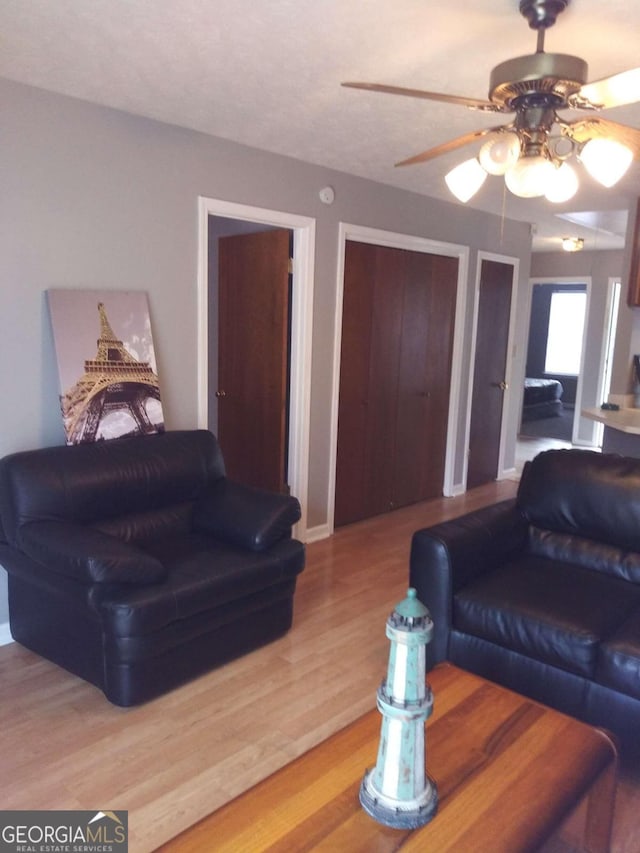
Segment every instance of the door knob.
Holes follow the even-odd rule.
[[[501,382],[495,382],[491,383],[492,387],[496,387],[505,392],[508,388],[508,384],[504,381],[499,381]]]
[[[221,398],[226,397],[226,392],[223,390],[218,390],[214,393],[217,398]]]

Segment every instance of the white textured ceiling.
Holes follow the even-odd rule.
[[[501,61],[535,51],[536,35],[518,11],[519,0],[197,0],[2,0],[0,7],[0,76],[175,124],[431,196],[452,200],[442,178],[449,168],[477,151],[478,144],[421,165],[394,169],[395,162],[468,131],[504,122],[462,107],[341,88],[341,81],[357,79],[486,99],[490,70]],[[501,178],[490,178],[469,206],[535,224],[535,248],[553,248],[559,237],[569,233],[586,237],[586,248],[620,247],[624,239],[597,223],[624,230],[624,217],[612,215],[587,219],[594,227],[558,219],[557,212],[625,210],[640,193],[640,164],[636,163],[616,190],[602,190],[581,170],[581,189],[571,202],[558,206],[539,200],[520,200],[506,192]],[[588,61],[590,81],[639,65],[640,2],[633,0],[573,0],[546,35],[546,51],[577,55]],[[640,128],[640,104],[606,111],[605,117]]]

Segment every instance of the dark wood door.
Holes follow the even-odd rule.
[[[335,522],[339,526],[442,493],[457,276],[457,259],[349,241],[346,245],[336,479]]]
[[[507,367],[509,326],[514,268],[512,264],[483,259],[481,267],[477,334],[472,401],[467,481],[468,489],[495,480],[498,473],[501,430]]]
[[[219,239],[219,317],[218,434],[228,476],[241,482],[276,491],[286,491],[289,307],[289,256],[290,232],[284,228],[252,234],[223,237]]]
[[[403,307],[394,468],[393,505],[402,506],[442,494],[444,478],[458,265],[456,258],[407,252]]]
[[[401,324],[402,287],[391,287],[393,270],[389,266],[396,257],[396,250],[376,251],[377,247],[347,240],[345,259],[337,454],[335,519],[338,525],[343,524],[388,510],[393,480],[392,462],[397,398],[397,378]]]

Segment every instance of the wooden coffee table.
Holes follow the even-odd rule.
[[[609,850],[617,770],[617,751],[611,739],[602,732],[446,663],[440,665],[427,675],[434,693],[434,712],[427,725],[427,771],[437,784],[439,797],[438,812],[429,824],[415,831],[392,829],[379,824],[361,809],[358,794],[364,771],[376,763],[381,717],[374,709],[161,847],[161,851],[233,853],[324,851],[335,853],[410,851],[513,853],[538,849],[582,800],[587,799],[583,844],[590,852]]]

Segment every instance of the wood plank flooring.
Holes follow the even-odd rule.
[[[414,530],[512,495],[518,485],[511,480],[482,487],[459,497],[437,499],[340,529],[332,538],[308,545],[307,567],[299,579],[293,628],[285,637],[142,707],[123,709],[110,705],[98,690],[13,643],[0,649],[0,809],[128,809],[131,853],[148,852],[374,706],[375,691],[387,668],[388,644],[383,627],[391,608],[406,594],[410,540]],[[616,815],[614,853],[639,853],[640,820],[635,818],[640,806],[640,777],[628,770],[621,784]]]

